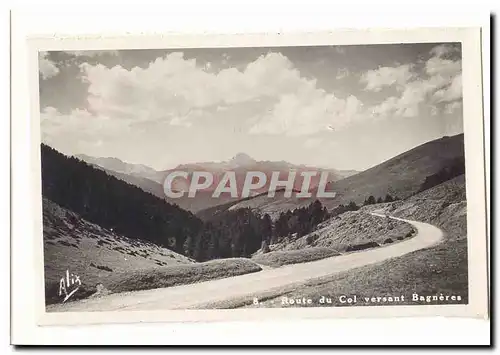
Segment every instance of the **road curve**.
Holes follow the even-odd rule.
[[[443,237],[443,232],[438,228],[430,224],[393,217],[389,217],[412,224],[417,229],[417,235],[410,239],[383,247],[371,249],[364,251],[345,254],[311,262],[284,266],[279,268],[263,270],[259,272],[228,278],[166,288],[130,292],[115,294],[63,304],[49,306],[46,310],[50,312],[71,311],[118,311],[183,309],[201,307],[206,304],[237,299],[244,297],[259,297],[259,294],[275,288],[299,284],[308,280],[331,275],[359,267],[383,261],[392,258],[401,256],[414,251],[432,246],[440,242]],[[385,215],[371,213],[376,216],[385,217]]]

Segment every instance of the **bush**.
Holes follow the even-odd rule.
[[[384,242],[384,244],[388,244],[393,243],[393,240],[391,238],[387,238]]]
[[[112,269],[106,266],[96,266],[98,269],[111,272],[113,271]]]
[[[381,246],[377,243],[372,241],[373,242],[369,242],[355,245],[351,245],[346,248],[346,252],[357,251],[372,248],[378,247]]]
[[[106,266],[103,266],[97,265],[92,262],[90,264],[91,267],[94,267],[101,270],[112,272],[113,270],[110,268]]]
[[[306,242],[308,245],[312,245],[319,237],[319,235],[317,234],[311,234],[306,237]]]

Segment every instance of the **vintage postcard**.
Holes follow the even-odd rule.
[[[428,315],[485,317],[488,313],[483,128],[479,29],[418,29],[402,31],[353,31],[298,35],[164,36],[117,38],[31,38],[33,105],[32,122],[37,219],[35,237],[37,269],[40,276],[40,325],[146,321],[252,319],[271,317],[338,317]]]

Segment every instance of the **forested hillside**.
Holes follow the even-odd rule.
[[[193,214],[123,181],[76,158],[68,157],[45,145],[42,145],[42,190],[43,196],[66,209],[75,212],[83,219],[127,237],[149,241],[201,261],[232,257],[248,257],[262,247],[264,241],[268,244],[281,233],[308,233],[326,217],[326,211],[319,201],[307,207],[297,209],[287,215],[287,228],[275,225],[268,214],[260,214],[249,209],[227,210],[204,222]]]
[[[202,221],[192,214],[136,187],[114,177],[99,169],[95,168],[76,158],[66,156],[60,153],[46,145],[42,144],[41,149],[42,179],[42,195],[61,206],[78,214],[83,218],[104,228],[110,229],[124,236],[146,240],[182,253],[185,240],[190,236],[195,236],[203,226]]]

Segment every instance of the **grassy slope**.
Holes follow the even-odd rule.
[[[317,230],[298,239],[288,238],[270,246],[272,251],[279,250],[297,250],[305,248],[316,247],[331,248],[344,253],[349,246],[363,244],[369,242],[374,242],[378,244],[384,244],[388,238],[393,242],[410,237],[413,229],[409,224],[399,221],[377,217],[366,213],[349,211],[338,216],[332,218],[320,224]]]
[[[44,266],[46,287],[48,291],[47,302],[57,302],[60,298],[56,295],[58,282],[65,274],[66,270],[79,275],[82,282],[82,292],[77,292],[73,298],[84,297],[96,291],[96,285],[108,279],[112,274],[134,269],[141,269],[168,265],[189,264],[194,261],[184,256],[151,243],[135,239],[126,238],[85,220],[73,213],[44,198],[43,203]]]
[[[197,264],[187,264],[135,271],[113,275],[105,284],[105,288],[113,293],[161,288],[193,283],[235,276],[261,271],[262,269],[259,265],[247,259],[241,258],[226,259],[214,260]]]
[[[329,277],[313,280],[286,288],[271,290],[260,298],[263,303],[260,307],[283,307],[282,302],[283,297],[294,298],[313,298],[313,306],[321,306],[316,300],[322,296],[331,298],[332,303],[325,306],[349,306],[339,302],[339,295],[358,295],[357,306],[374,304],[364,302],[363,297],[382,296],[405,296],[405,301],[396,304],[436,304],[440,301],[422,302],[414,302],[411,298],[413,293],[421,295],[451,295],[460,296],[461,301],[451,301],[445,303],[468,303],[468,295],[466,209],[464,177],[461,176],[418,194],[406,200],[390,204],[385,204],[387,210],[399,216],[435,224],[445,231],[445,241],[434,247],[418,251],[377,264],[363,267]],[[221,308],[246,307],[255,307],[250,299],[241,299],[228,303],[223,303],[212,306]]]
[[[224,213],[231,209],[235,205],[252,199],[262,197],[260,196],[266,195],[267,197],[267,193],[262,193],[257,195],[222,203],[217,205],[200,210],[196,212],[196,216],[201,219],[205,221],[217,219],[224,215]],[[276,190],[278,191],[277,194],[281,190]]]
[[[315,247],[317,248],[310,248],[299,250],[276,251],[263,254],[259,254],[252,257],[252,261],[266,266],[277,267],[290,264],[304,263],[329,257],[340,255],[340,253],[333,249]]]
[[[260,249],[251,259],[260,264],[273,267],[278,267],[283,265],[308,262],[338,255],[353,250],[349,248],[358,247],[362,250],[400,241],[414,236],[414,230],[408,223],[374,216],[366,213],[347,212],[321,223],[315,231],[299,238],[289,237],[282,240],[278,243],[270,245],[270,252],[263,254]]]
[[[85,220],[73,213],[44,198],[43,203],[44,265],[47,304],[60,302],[61,298],[58,294],[59,280],[65,276],[66,270],[81,277],[82,285],[70,300],[76,300],[88,297],[96,293],[121,292],[173,286],[239,275],[262,270],[258,265],[247,259],[218,260],[199,264],[184,256],[151,243],[135,239],[126,238]],[[102,283],[102,289],[97,285]]]
[[[401,198],[405,198],[418,191],[426,177],[435,173],[444,167],[450,159],[464,156],[463,134],[450,137],[446,137],[429,142],[410,150],[361,173],[332,184],[330,188],[338,193],[335,199],[324,201],[329,208],[334,207],[340,203],[347,203],[351,201],[361,204],[367,196],[372,195],[376,198],[383,197],[388,193]]]
[[[332,199],[319,199],[329,210],[341,204],[346,204],[353,201],[361,205],[366,197],[372,195],[376,198],[383,197],[388,193],[401,198],[405,198],[416,192],[426,177],[435,173],[447,165],[450,159],[464,156],[463,134],[450,137],[445,137],[426,143],[386,161],[363,172],[329,184],[325,190],[334,191],[338,194]],[[232,208],[250,207],[273,215],[297,206],[305,206],[312,202],[315,198],[309,199],[284,198],[278,194],[275,199],[263,198],[253,199],[233,206]]]
[[[265,206],[266,202],[273,201],[271,205],[276,205],[286,200],[283,196],[284,192],[283,187],[275,190],[275,197],[271,200],[268,196],[268,192],[264,192],[253,196],[227,202],[201,210],[195,213],[197,217],[205,221],[217,219],[224,215],[225,212],[243,208],[258,209],[259,206]],[[270,208],[269,211],[265,208],[259,210],[263,213],[268,213],[273,220],[278,219],[280,211],[286,212],[286,211],[294,209],[301,206],[307,206],[312,202],[307,199],[298,199],[294,198],[291,200],[287,200],[286,204],[280,205],[280,210]],[[293,190],[293,194],[297,193],[297,190]]]

